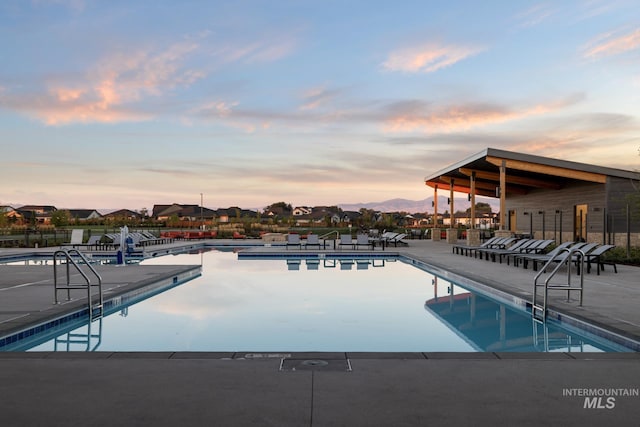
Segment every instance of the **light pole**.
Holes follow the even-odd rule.
[[[545,239],[545,211],[543,210],[538,211],[538,212],[542,217],[542,239]]]
[[[556,219],[559,215],[559,239],[557,240],[557,244],[562,243],[562,229],[563,223],[562,214],[562,210],[555,210],[554,225],[555,223]],[[554,226],[554,239],[555,237],[555,224]]]
[[[525,216],[529,216],[530,229],[529,238],[533,238],[533,231],[532,224],[533,216],[533,212],[524,212],[524,213]]]
[[[203,193],[200,193],[201,199],[200,210],[201,230],[204,230],[203,212]]]

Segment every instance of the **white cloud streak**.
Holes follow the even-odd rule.
[[[631,51],[636,50],[640,48],[640,28],[636,28],[635,30],[629,31],[623,34],[617,34],[614,32],[602,34],[586,45],[583,49],[583,56],[588,59],[598,59],[611,56],[618,55]]]
[[[431,73],[450,66],[467,58],[477,54],[484,50],[484,48],[470,46],[454,45],[427,44],[422,46],[416,47],[403,48],[390,53],[387,59],[382,65],[383,68],[390,71],[397,71],[413,73]]]

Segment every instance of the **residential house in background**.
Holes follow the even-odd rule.
[[[70,219],[78,221],[86,221],[103,218],[102,216],[97,210],[87,209],[68,209]]]
[[[103,215],[104,219],[105,218],[116,220],[139,220],[143,219],[143,215],[137,212],[127,209],[120,209]]]
[[[242,209],[238,207],[231,207],[224,209],[221,208],[215,211],[216,216],[219,223],[227,223],[234,219],[242,219],[244,218],[257,219],[258,215],[256,211],[246,209]]]
[[[300,207],[295,207],[293,210],[293,216],[300,216],[307,215],[311,214],[313,210],[311,207],[303,206],[298,206]]]
[[[13,221],[21,221],[23,218],[22,214],[20,214],[17,210],[10,206],[0,206],[0,214],[4,214],[6,218],[10,219]]]
[[[196,205],[180,205],[175,203],[171,205],[154,205],[152,212],[153,217],[160,221],[165,221],[174,216],[181,220],[193,221],[197,221],[201,219],[205,220],[210,220],[214,219],[216,214],[214,210]]]
[[[22,215],[25,222],[39,224],[50,224],[52,215],[58,209],[54,206],[42,205],[24,205],[16,210]]]

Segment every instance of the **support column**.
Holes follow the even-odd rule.
[[[470,195],[471,207],[470,212],[471,220],[470,227],[467,231],[467,246],[479,246],[481,242],[480,241],[480,230],[476,228],[475,220],[476,220],[475,194],[476,192],[475,188],[476,180],[476,173],[477,172],[473,171],[470,178]]]
[[[499,189],[500,203],[500,229],[494,234],[498,237],[507,237],[511,235],[511,231],[506,228],[506,162],[507,161],[503,160],[500,169],[500,185]]]
[[[434,187],[434,201],[433,199],[434,215],[433,217],[434,221],[434,225],[432,229],[432,241],[441,241],[441,235],[440,228],[438,224],[438,187],[437,183]]]
[[[455,210],[454,205],[454,179],[451,179],[450,184],[450,227],[447,231],[447,242],[453,244],[457,243],[457,229],[455,226],[455,218],[454,214]]]

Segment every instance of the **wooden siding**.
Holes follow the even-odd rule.
[[[598,183],[575,182],[559,190],[548,190],[540,189],[534,190],[523,196],[508,196],[506,202],[507,210],[514,210],[516,214],[517,233],[528,234],[531,225],[536,238],[542,238],[543,214],[538,212],[544,211],[545,233],[545,238],[554,238],[554,227],[557,234],[562,229],[563,234],[562,241],[573,239],[574,229],[574,205],[588,204],[587,231],[587,237],[590,241],[589,233],[598,233],[602,235],[604,223],[604,215],[606,204],[606,185]],[[555,211],[562,211],[562,224],[560,224],[560,215]],[[533,216],[525,215],[525,212],[531,212]]]

